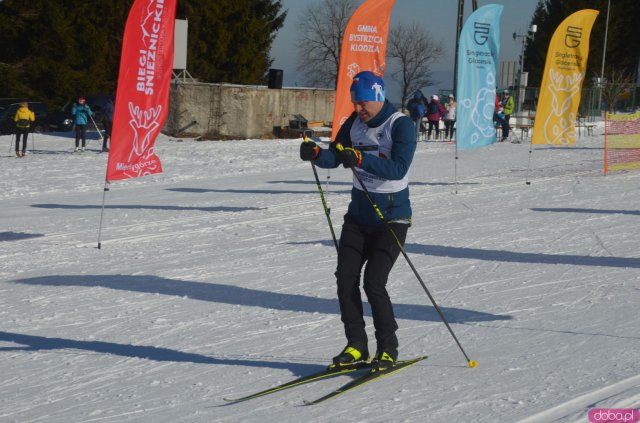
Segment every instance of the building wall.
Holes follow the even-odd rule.
[[[327,89],[295,88],[270,89],[265,86],[248,86],[224,84],[213,84],[181,81],[171,85],[169,115],[163,131],[172,134],[183,132],[211,137],[247,139],[273,136],[275,127],[283,128],[289,126],[289,121],[294,119],[294,114],[302,115],[309,121],[322,121],[328,124],[332,121],[335,98],[335,90]]]

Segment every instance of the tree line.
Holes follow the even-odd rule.
[[[538,29],[533,39],[529,41],[525,50],[524,70],[529,72],[528,86],[539,87],[541,83],[549,43],[557,26],[567,17],[578,10],[587,9],[598,9],[599,13],[592,30],[590,40],[590,49],[584,86],[589,86],[594,83],[593,79],[601,76],[602,61],[604,52],[605,32],[607,35],[604,77],[610,80],[619,80],[619,74],[624,75],[624,79],[629,82],[633,82],[637,80],[638,67],[640,63],[640,31],[637,26],[640,21],[640,0],[542,0],[538,4],[531,21],[531,25],[537,25]],[[608,29],[606,24],[607,18],[607,8],[610,1]]]
[[[14,97],[40,100],[57,107],[79,94],[115,93],[123,32],[128,12],[134,0],[95,0],[83,2],[70,0],[3,0],[0,5],[0,97]],[[176,17],[189,20],[188,55],[188,71],[202,82],[223,82],[239,84],[265,84],[268,70],[272,63],[270,51],[277,32],[283,26],[287,13],[279,0],[179,0]],[[319,0],[317,5],[309,7],[297,18],[302,35],[298,45],[299,66],[309,81],[321,86],[334,86],[342,37],[349,17],[360,2],[354,0]],[[533,39],[526,44],[524,69],[529,72],[529,86],[540,86],[548,45],[555,28],[568,16],[579,9],[592,8],[600,11],[592,32],[586,86],[600,73],[604,44],[607,5],[609,0],[540,0],[531,21],[539,28]],[[397,64],[389,75],[401,85],[403,104],[413,90],[432,84],[431,68],[443,49],[441,42],[432,38],[427,29],[415,24],[402,24],[397,28],[391,27],[387,56]],[[623,74],[625,80],[636,80],[640,54],[640,33],[636,26],[640,19],[640,0],[611,0],[607,40],[605,75]]]
[[[51,107],[58,107],[78,95],[115,93],[117,81],[123,34],[127,16],[133,0],[93,0],[84,2],[71,0],[3,0],[0,6],[0,96],[43,101]],[[180,0],[177,4],[176,18],[188,19],[189,29],[187,58],[189,71],[200,80],[207,82],[224,82],[240,84],[263,84],[272,61],[269,54],[276,33],[282,26],[286,17],[279,0]]]

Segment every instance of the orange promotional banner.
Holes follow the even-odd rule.
[[[341,47],[334,113],[331,139],[334,140],[340,128],[354,110],[349,91],[354,76],[362,71],[371,71],[380,76],[384,75],[386,64],[386,49],[390,16],[395,0],[367,0],[357,8],[351,17],[345,30]]]
[[[130,10],[124,32],[112,131],[106,181],[134,178],[162,172],[160,160],[154,153],[154,143],[166,119],[168,112],[169,92],[173,66],[175,14],[177,0],[135,0]]]
[[[586,72],[589,49],[589,40],[592,27],[599,12],[591,9],[585,9],[574,13],[565,19],[558,27],[554,33],[549,45],[534,124],[532,138],[532,144],[575,145],[576,136],[575,125],[581,94],[581,88]]]

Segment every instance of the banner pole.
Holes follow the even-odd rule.
[[[101,211],[100,218],[98,235],[97,248],[101,250],[101,232],[102,230],[103,218],[105,207],[106,194],[109,190],[109,181],[105,179],[105,185],[103,191],[103,195]]]
[[[607,120],[608,118],[606,110],[604,114],[605,120],[605,124],[604,129],[605,127],[604,136],[604,167],[603,172],[605,177],[607,175],[608,165],[608,152],[607,135],[608,131]]]
[[[530,142],[529,154],[528,159],[528,163],[526,177],[526,185],[530,185],[531,183],[529,180],[529,176],[530,168],[532,153],[532,145],[533,145],[532,141],[533,137],[531,137]]]
[[[458,192],[457,170],[458,153],[457,140],[456,140],[454,152],[454,186],[455,192],[453,193],[457,194]]]

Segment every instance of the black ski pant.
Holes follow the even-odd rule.
[[[388,276],[401,250],[386,225],[372,226],[358,225],[347,215],[343,224],[339,247],[337,272],[337,290],[341,313],[348,345],[361,349],[366,349],[368,342],[363,315],[363,306],[360,289],[360,277],[364,265],[363,288],[371,307],[378,350],[397,356],[398,340],[395,333],[398,327],[394,316],[393,307],[386,288]],[[392,223],[390,225],[403,246],[408,230],[408,224]]]
[[[428,138],[431,139],[431,135],[433,130],[435,129],[435,140],[439,139],[440,132],[439,125],[439,121],[428,121]]]
[[[104,150],[108,148],[108,143],[111,136],[112,127],[112,123],[109,119],[105,119],[103,120],[103,124],[105,131],[105,136],[104,134],[102,149]]]
[[[451,140],[453,138],[454,130],[455,120],[444,120],[445,130],[445,139],[447,139]]]
[[[510,115],[505,115],[505,118],[503,123],[502,124],[502,140],[504,140],[508,138],[510,129],[509,120],[510,122]]]
[[[27,140],[29,132],[29,128],[17,128],[16,131],[15,150],[16,152],[20,151],[19,144],[20,146],[20,141],[21,135],[23,140],[22,145],[22,149],[20,150],[24,153],[27,149]]]
[[[79,143],[81,139],[82,141],[82,147],[86,147],[86,125],[84,125],[76,124],[75,131],[76,132],[75,137],[75,144],[76,148],[79,147]]]

